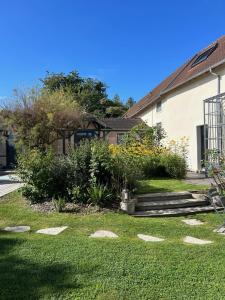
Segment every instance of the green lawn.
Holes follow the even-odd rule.
[[[225,237],[213,232],[213,229],[223,221],[215,213],[198,215],[198,219],[208,223],[198,227],[190,227],[180,221],[184,218],[137,218],[117,213],[113,213],[79,216],[62,213],[43,214],[32,211],[18,192],[0,202],[0,228],[11,225],[30,225],[32,230],[25,233],[7,233],[0,230],[0,299],[91,299],[172,299],[225,299]],[[59,226],[68,224],[69,228],[58,236],[48,236],[34,233],[36,230],[50,226]],[[119,235],[119,239],[92,239],[87,236],[99,229],[111,230]],[[181,239],[186,235],[213,240],[214,244],[202,246],[184,244]],[[137,238],[138,233],[150,234],[167,239],[163,243],[147,243]]]
[[[184,182],[183,180],[172,179],[164,178],[154,178],[150,180],[143,180],[139,182],[139,187],[137,192],[141,194],[146,193],[168,192],[179,191],[188,191],[205,190],[209,188],[207,185],[196,185]]]

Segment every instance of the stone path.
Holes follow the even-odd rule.
[[[148,235],[140,234],[136,235],[141,239],[148,242],[159,242],[164,241],[164,239]]]
[[[215,232],[216,232],[220,234],[225,235],[225,227],[223,226],[222,226],[214,230],[212,231]]]
[[[18,233],[30,231],[30,226],[14,226],[12,227],[5,227],[4,229],[5,231]]]
[[[57,235],[62,232],[69,227],[67,226],[60,226],[62,227],[57,227],[41,229],[36,231],[36,233],[50,235]],[[89,236],[89,237],[94,238],[118,238],[118,235],[117,235],[111,231],[103,230],[98,230]],[[204,245],[213,243],[213,241],[200,239],[190,236],[186,236],[183,240],[183,242],[190,244]],[[5,227],[4,230],[9,232],[20,233],[30,231],[30,226],[13,226],[11,227]],[[138,238],[143,240],[147,242],[161,242],[165,240],[165,239],[153,236],[142,234],[137,234]],[[221,227],[220,229],[215,230],[213,230],[222,234],[225,234],[225,228]]]
[[[202,225],[205,223],[201,221],[196,219],[185,219],[181,221],[188,225],[193,226],[197,226]]]
[[[35,232],[37,233],[49,235],[57,235],[69,227],[67,226],[60,226],[62,227],[47,228],[38,230],[38,231]]]
[[[64,230],[68,228],[68,226],[59,226],[61,227],[56,227],[41,229],[36,231],[36,233],[50,235],[57,235],[64,231]],[[111,231],[105,230],[98,230],[89,236],[91,238],[118,238],[118,235]],[[213,241],[201,239],[190,236],[187,236],[183,238],[183,242],[186,243],[190,244],[201,245],[211,244],[214,242]],[[9,232],[20,233],[30,231],[30,226],[26,226],[22,225],[23,226],[16,226],[6,227],[2,230]],[[147,242],[161,242],[165,241],[165,239],[149,235],[141,234],[137,234],[138,238]],[[185,219],[181,221],[185,223],[188,225],[192,226],[196,226],[204,224],[202,221],[195,219]],[[220,228],[214,230],[214,233],[215,232],[225,235],[225,226],[221,226]]]
[[[183,240],[185,243],[194,244],[202,245],[209,244],[213,243],[213,241],[199,239],[194,237],[188,236],[186,236]]]
[[[114,233],[110,231],[103,230],[99,230],[97,231],[89,236],[89,237],[94,238],[107,238],[105,237],[112,238],[116,238],[119,236]]]

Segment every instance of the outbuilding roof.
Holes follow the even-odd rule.
[[[135,126],[144,122],[139,118],[127,118],[129,119],[123,118],[105,118],[100,120],[105,124],[105,127],[114,130],[128,131],[130,130]]]

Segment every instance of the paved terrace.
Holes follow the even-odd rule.
[[[205,174],[198,173],[192,172],[188,172],[186,177],[185,182],[192,184],[201,185],[209,185],[209,186],[213,183],[214,183],[212,178],[207,178],[206,179]]]
[[[23,184],[16,175],[11,172],[7,171],[1,171],[0,174],[0,198],[18,189],[23,186]]]

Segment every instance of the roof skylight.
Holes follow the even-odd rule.
[[[193,67],[199,64],[207,59],[214,51],[217,47],[217,44],[216,44],[204,52],[199,55],[194,61],[191,66]]]

